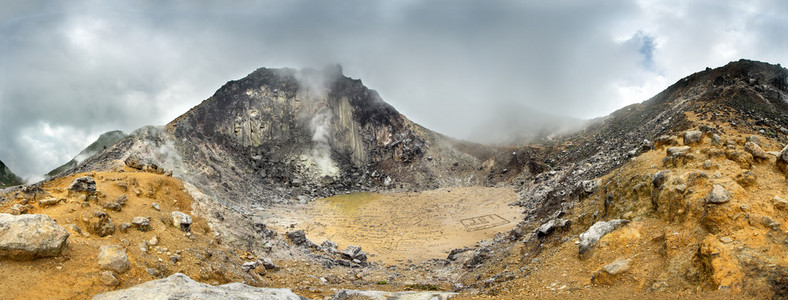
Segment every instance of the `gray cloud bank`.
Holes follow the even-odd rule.
[[[708,66],[715,67],[743,57],[776,63],[785,62],[788,55],[788,1],[475,1],[465,0],[413,1],[0,1],[0,158],[14,171],[27,178],[44,173],[68,160],[105,131],[117,129],[129,132],[143,125],[162,125],[208,97],[226,81],[242,77],[258,67],[319,67],[332,63],[342,63],[346,75],[361,79],[408,117],[432,129],[456,137],[486,142],[531,128],[508,128],[499,124],[533,124],[510,120],[540,114],[586,118],[599,117],[630,103],[643,101],[679,78]],[[496,134],[483,134],[488,125]]]

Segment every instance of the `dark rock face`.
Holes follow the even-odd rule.
[[[23,183],[22,179],[9,170],[7,166],[0,160],[0,188],[10,186],[19,185]]]
[[[228,82],[211,97],[164,127],[146,127],[139,129],[110,148],[89,159],[73,171],[114,168],[125,165],[137,169],[149,165],[172,171],[174,175],[197,187],[214,201],[239,212],[276,203],[334,195],[338,193],[384,189],[419,190],[451,185],[493,184],[542,171],[539,149],[531,147],[515,147],[497,148],[457,141],[430,131],[410,121],[384,102],[376,92],[365,87],[360,81],[345,77],[338,66],[321,70],[259,69],[240,80]]]

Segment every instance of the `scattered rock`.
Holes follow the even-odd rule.
[[[153,236],[148,242],[148,245],[153,246],[154,246],[158,245],[159,241],[158,237],[157,236]]]
[[[14,204],[11,208],[11,213],[14,215],[18,215],[27,214],[29,210],[33,209],[32,205],[26,204]]]
[[[329,254],[333,254],[338,252],[337,248],[338,246],[336,243],[330,240],[327,240],[322,243],[321,242],[320,248],[324,251]]]
[[[701,142],[701,141],[703,134],[701,131],[688,131],[684,133],[683,141],[684,145],[688,145],[695,144]]]
[[[114,203],[115,203],[121,206],[125,205],[127,201],[127,198],[125,194],[120,196],[115,199],[114,198]]]
[[[630,268],[630,259],[619,258],[595,272],[592,276],[592,283],[597,284],[605,285],[609,285],[613,284],[617,281],[621,274],[627,272]]]
[[[113,202],[106,202],[101,205],[106,209],[114,211],[118,211],[118,213],[122,209],[120,204]]]
[[[782,149],[777,157],[776,164],[778,168],[781,172],[787,176],[788,176],[788,145],[787,145]]]
[[[192,218],[188,215],[184,213],[177,211],[175,211],[171,213],[172,221],[173,226],[180,228],[183,231],[188,232],[190,231],[190,227],[192,223]]]
[[[552,233],[554,230],[556,226],[556,222],[555,220],[551,220],[541,225],[537,230],[537,236],[542,237],[546,236]]]
[[[129,227],[131,227],[131,224],[127,223],[122,223],[119,225],[119,229],[122,233],[126,233],[127,232]]]
[[[140,159],[134,156],[129,156],[124,162],[128,167],[139,170],[142,170],[145,165],[144,165]]]
[[[121,274],[127,271],[130,267],[129,259],[124,248],[118,245],[104,245],[106,246],[101,246],[99,255],[98,256],[98,265],[100,269],[112,271],[116,273]]]
[[[788,200],[786,200],[778,196],[775,196],[772,200],[773,205],[776,209],[786,211],[784,210],[788,210]]]
[[[84,176],[75,179],[68,188],[69,195],[72,195],[72,193],[84,193],[88,195],[95,194],[96,190],[96,184],[94,179],[90,176]]]
[[[53,198],[47,198],[49,199],[45,199],[39,200],[39,206],[43,207],[52,206],[53,206],[60,202],[61,200]]]
[[[743,187],[748,188],[756,185],[757,181],[757,176],[753,172],[748,170],[736,175],[734,179],[738,183]]]
[[[260,288],[250,286],[240,283],[233,283],[215,286],[197,282],[182,273],[176,273],[166,278],[147,282],[131,288],[96,295],[93,299],[98,300],[121,299],[240,299],[254,299],[299,300],[303,299],[288,289]]]
[[[579,239],[580,242],[579,247],[579,254],[583,254],[589,250],[605,235],[624,225],[630,222],[624,219],[615,219],[608,221],[601,221],[597,222],[593,225],[585,232],[580,234]]]
[[[0,213],[0,259],[23,260],[28,260],[43,257],[59,256],[66,248],[69,235],[68,231],[64,228],[58,225],[49,216],[37,214],[16,216],[9,214]]]
[[[367,261],[367,256],[362,250],[360,246],[353,245],[349,245],[345,250],[341,252],[342,257],[349,260],[353,261],[357,263],[363,263]]]
[[[665,170],[656,173],[653,178],[652,181],[653,186],[658,189],[662,186],[669,176],[670,171],[669,170]]]
[[[769,157],[767,153],[757,144],[752,142],[748,142],[746,143],[745,144],[745,150],[753,156],[753,158],[761,160],[767,160]]]
[[[136,228],[141,231],[149,231],[151,228],[149,219],[144,217],[134,217],[132,220],[132,225]]]
[[[750,142],[755,144],[759,146],[762,146],[762,143],[759,137],[754,135],[753,135],[746,137],[746,142]]]
[[[252,261],[250,262],[246,262],[242,264],[242,269],[245,271],[243,272],[248,272],[253,269],[257,268],[260,264],[258,261]]]
[[[265,267],[265,268],[270,270],[274,270],[278,269],[278,266],[269,258],[263,258],[259,260],[260,264]]]
[[[711,190],[705,199],[706,203],[718,204],[725,203],[730,201],[730,196],[728,192],[724,188],[724,187],[718,184],[714,184],[713,188]]]
[[[666,153],[670,156],[674,156],[683,155],[687,153],[691,148],[692,147],[686,146],[680,146],[678,147],[669,147],[666,151]]]
[[[662,146],[673,146],[678,145],[678,141],[676,137],[672,136],[665,135],[657,137],[654,141],[654,148],[658,148]]]
[[[728,149],[730,150],[725,151],[725,156],[730,160],[739,163],[740,167],[744,169],[750,169],[753,162],[753,158],[752,154],[732,149]]]
[[[286,234],[287,238],[295,245],[302,245],[310,247],[308,246],[314,245],[313,243],[306,238],[304,230],[297,230],[299,231],[295,231],[287,232]]]
[[[106,213],[99,211],[95,211],[92,217],[88,219],[84,220],[86,228],[89,233],[95,234],[101,237],[113,234],[115,230],[114,224],[111,219]]]
[[[158,211],[160,211],[161,210],[159,204],[155,202],[151,204],[154,209]]]
[[[733,242],[733,239],[729,237],[725,236],[719,239],[722,243],[727,244],[729,244]]]
[[[114,287],[120,285],[120,281],[115,275],[112,271],[103,271],[105,272],[101,272],[100,277],[101,282],[106,286],[110,287]]]
[[[712,145],[717,146],[719,146],[723,144],[723,140],[717,133],[713,134],[711,139]]]

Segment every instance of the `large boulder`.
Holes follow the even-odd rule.
[[[43,257],[59,256],[66,248],[67,242],[69,235],[68,231],[64,228],[58,225],[49,216],[37,214],[15,215],[0,213],[0,259],[26,260]]]
[[[239,283],[232,283],[223,285],[215,286],[197,282],[182,273],[176,273],[166,278],[150,281],[127,289],[109,292],[97,295],[93,298],[94,300],[111,299],[231,299],[236,299],[240,300],[247,299],[296,300],[303,299],[294,293],[289,289],[283,288],[259,288]]]
[[[579,254],[583,254],[589,250],[605,235],[613,231],[623,225],[629,223],[629,221],[624,219],[615,219],[608,221],[600,221],[591,226],[586,232],[580,234],[579,239]]]
[[[98,264],[100,269],[105,270],[112,271],[116,273],[121,274],[128,270],[130,267],[130,263],[128,257],[124,248],[120,246],[116,245],[104,245],[106,246],[101,246],[99,255],[98,256]]]

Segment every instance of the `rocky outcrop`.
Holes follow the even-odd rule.
[[[197,282],[182,273],[177,273],[166,278],[150,281],[127,289],[104,293],[94,296],[93,300],[126,299],[242,299],[301,300],[302,298],[288,289],[260,288],[254,287],[239,283],[233,283],[217,286],[213,286]]]
[[[59,256],[66,248],[69,234],[66,229],[58,225],[49,216],[37,214],[16,216],[9,214],[0,213],[0,259],[26,260],[44,257]]]

